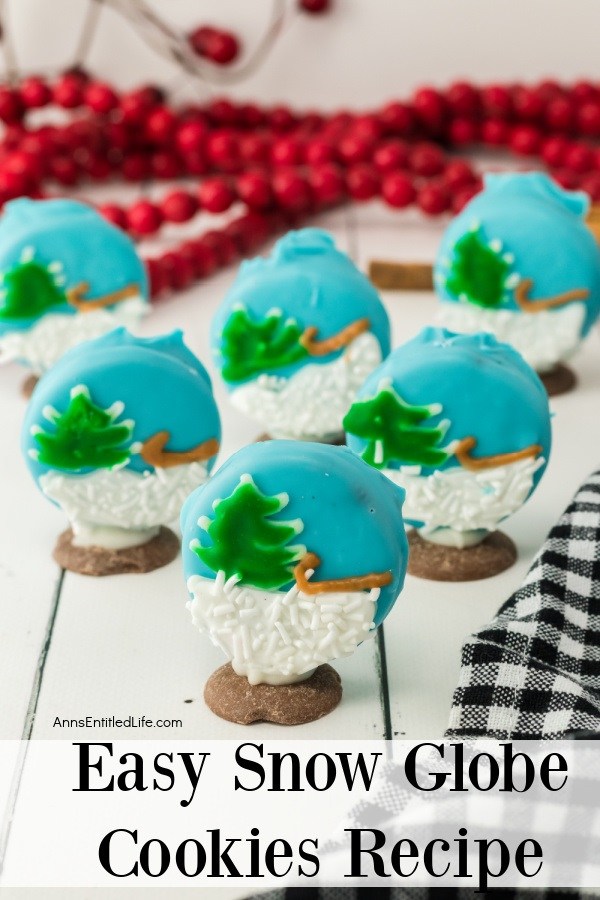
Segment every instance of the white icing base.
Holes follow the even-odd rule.
[[[373,618],[380,591],[377,587],[369,592],[325,593],[314,596],[304,595],[295,585],[288,593],[267,591],[237,584],[235,576],[226,581],[222,570],[214,580],[198,575],[191,576],[186,583],[192,598],[187,604],[194,625],[208,634],[212,642],[228,656],[236,673],[247,677],[250,684],[289,684],[307,678],[316,667],[333,659],[351,655],[359,644],[374,632]]]
[[[519,509],[528,497],[532,487],[534,474],[543,463],[543,458],[522,460],[503,466],[476,472],[459,467],[436,471],[423,477],[418,466],[405,466],[398,470],[384,469],[384,474],[407,491],[403,509],[404,518],[426,523],[420,533],[428,540],[436,541],[436,529],[451,529],[455,532],[466,532],[466,540],[477,544],[504,519]],[[452,535],[437,532],[437,542],[453,541]]]
[[[543,373],[552,370],[557,363],[568,359],[579,345],[586,310],[584,303],[574,302],[557,309],[528,313],[511,310],[494,310],[484,309],[470,303],[441,302],[439,320],[443,327],[455,332],[464,333],[491,332],[501,341],[512,345],[536,371]]]
[[[48,313],[38,320],[27,330],[10,332],[0,337],[0,362],[6,362],[20,359],[31,368],[35,374],[41,375],[48,369],[68,350],[82,342],[98,337],[120,326],[129,328],[136,325],[147,311],[147,303],[139,296],[122,302],[111,308],[104,308],[70,315],[63,313]]]
[[[195,462],[143,474],[125,468],[113,470],[99,469],[87,475],[70,475],[52,470],[41,476],[39,482],[44,493],[62,507],[71,523],[75,538],[74,543],[80,546],[92,545],[113,549],[120,549],[145,543],[156,535],[160,525],[171,522],[179,515],[183,502],[192,491],[208,479],[206,464]]]
[[[329,364],[308,363],[288,378],[264,374],[234,390],[230,395],[233,405],[247,416],[261,423],[272,437],[300,440],[326,440],[335,438],[343,432],[342,421],[364,380],[382,360],[380,346],[374,334],[366,332],[360,335],[349,344],[344,354]]]

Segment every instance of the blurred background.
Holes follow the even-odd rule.
[[[546,76],[569,81],[582,77],[593,78],[598,69],[600,10],[597,0],[507,0],[495,3],[465,0],[331,0],[331,10],[321,14],[302,13],[296,0],[148,0],[147,7],[182,33],[206,24],[233,31],[242,41],[241,55],[230,67],[213,67],[203,85],[194,87],[175,62],[156,53],[116,11],[115,6],[136,6],[136,0],[103,0],[3,0],[2,13],[5,30],[9,35],[19,71],[54,71],[74,62],[90,6],[100,10],[85,60],[92,71],[128,88],[147,78],[188,95],[204,96],[225,93],[220,77],[237,79],[225,89],[232,96],[269,102],[281,101],[320,108],[368,107],[402,95],[424,82],[444,86],[457,77],[468,77],[481,83],[497,80],[534,80]],[[260,54],[255,68],[238,82],[236,71],[252,58],[278,12],[284,17],[279,33],[267,55]]]

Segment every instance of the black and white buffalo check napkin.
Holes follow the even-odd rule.
[[[463,648],[460,681],[455,691],[446,739],[536,740],[565,738],[577,733],[600,732],[600,470],[589,477],[550,532],[520,589],[505,603],[491,623],[468,640]],[[357,887],[335,888],[309,886],[283,889],[260,895],[263,900],[420,900],[431,896],[443,900],[465,900],[483,896],[465,888]],[[407,807],[409,800],[398,766],[389,762],[383,786],[374,797],[356,807],[351,814],[352,824],[383,828]],[[499,900],[531,900],[546,897],[556,900],[581,896],[578,891],[564,889],[540,890],[494,889],[488,892]],[[589,896],[600,896],[600,890],[585,892]]]
[[[487,737],[500,739],[527,740],[564,737],[577,730],[600,731],[600,470],[589,477],[551,531],[535,559],[523,584],[506,603],[488,626],[468,640],[463,649],[459,683],[454,695],[447,736],[451,738]]]

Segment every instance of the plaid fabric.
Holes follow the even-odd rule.
[[[584,484],[552,530],[533,563],[523,584],[503,606],[494,620],[464,645],[459,683],[454,695],[447,738],[484,737],[519,740],[562,737],[577,729],[600,731],[600,472],[596,472]]]

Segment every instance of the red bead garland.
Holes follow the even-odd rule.
[[[214,228],[147,262],[153,296],[182,288],[259,247],[274,231],[297,223],[305,216],[349,199],[363,202],[377,197],[398,210],[414,204],[427,216],[459,211],[481,187],[481,178],[467,160],[448,155],[450,150],[482,144],[507,148],[520,158],[540,160],[562,186],[585,189],[594,201],[600,201],[600,150],[588,140],[600,137],[600,86],[583,81],[569,88],[548,80],[532,86],[495,84],[479,88],[466,82],[457,82],[444,91],[429,87],[419,89],[407,102],[394,101],[373,112],[354,114],[345,110],[327,115],[312,110],[303,113],[284,106],[272,108],[222,99],[178,109],[170,107],[161,89],[149,85],[121,94],[113,86],[72,70],[51,83],[32,75],[16,86],[0,86],[0,119],[5,126],[0,146],[0,204],[20,195],[43,196],[50,184],[68,187],[86,180],[100,181],[115,177],[138,183],[149,178],[171,180],[184,176],[201,177],[196,188],[172,187],[158,200],[139,199],[127,208],[110,203],[99,208],[106,218],[138,239],[156,234],[164,224],[186,223],[199,212],[221,214],[239,204],[243,211],[222,228]],[[63,125],[28,126],[27,113],[52,104],[73,112]]]

